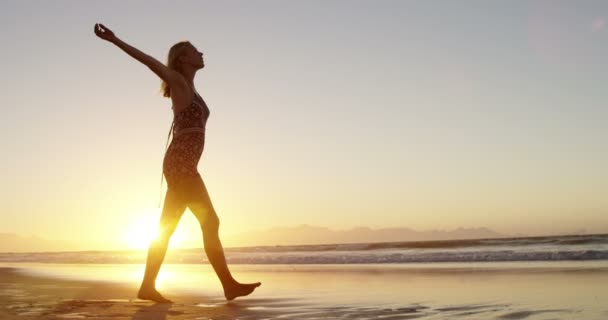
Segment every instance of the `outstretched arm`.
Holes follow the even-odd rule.
[[[97,36],[114,44],[132,57],[144,64],[162,79],[171,87],[178,80],[180,75],[176,71],[172,70],[154,58],[133,47],[120,39],[108,28],[103,25],[104,24],[96,23],[94,31]]]

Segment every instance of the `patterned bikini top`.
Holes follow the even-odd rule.
[[[174,138],[179,136],[184,133],[189,132],[196,132],[196,130],[187,131],[186,129],[195,128],[204,130],[210,114],[210,111],[202,97],[195,92],[193,99],[190,105],[184,109],[174,114],[173,123],[168,136],[173,133]]]
[[[202,97],[195,91],[193,99],[189,106],[184,109],[174,114],[174,118],[168,134],[165,149],[165,153],[167,151],[170,137],[173,133],[173,140],[184,134],[195,132],[200,132],[205,133],[205,129],[207,121],[210,115],[210,111]],[[161,195],[158,207],[160,207],[162,200],[162,190],[163,178],[164,180],[162,169],[161,172],[161,184],[160,191]]]

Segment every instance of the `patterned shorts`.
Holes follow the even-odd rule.
[[[167,187],[172,188],[177,187],[200,176],[197,167],[204,148],[205,134],[200,132],[196,132],[182,135],[173,139],[166,152],[163,162],[163,173],[167,181]]]

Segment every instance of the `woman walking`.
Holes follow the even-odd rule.
[[[194,79],[196,72],[204,67],[203,54],[188,41],[182,41],[172,46],[169,52],[166,66],[157,60],[122,41],[109,29],[102,24],[95,24],[94,32],[97,36],[114,44],[128,54],[151,69],[162,80],[161,87],[164,97],[171,98],[174,118],[170,132],[173,136],[171,143],[166,151],[163,162],[163,174],[167,181],[167,190],[161,216],[158,237],[151,242],[148,253],[144,278],[138,293],[138,298],[163,303],[172,302],[161,295],[155,288],[155,281],[164,258],[170,238],[186,208],[190,209],[200,223],[203,234],[204,248],[209,261],[220,280],[227,300],[250,294],[261,282],[243,284],[236,281],[228,269],[218,232],[219,226],[219,219],[214,209],[205,185],[197,169],[198,164],[204,148],[206,123],[210,112],[205,102],[194,87]]]

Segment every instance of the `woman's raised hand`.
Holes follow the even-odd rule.
[[[101,23],[96,23],[94,29],[95,34],[102,39],[109,41],[116,39],[116,37],[112,31]]]

